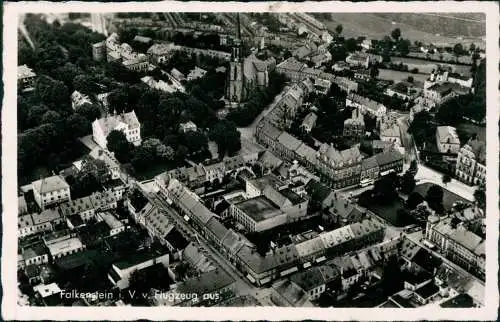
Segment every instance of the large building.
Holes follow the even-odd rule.
[[[456,165],[456,175],[458,179],[468,184],[475,185],[484,184],[486,179],[486,147],[485,142],[475,139],[471,139],[459,150]]]
[[[357,145],[348,149],[340,151],[331,145],[324,143],[320,146],[317,154],[318,164],[318,170],[323,180],[329,183],[334,188],[341,188],[347,186],[358,184],[360,180],[362,156]]]
[[[228,79],[226,93],[227,98],[229,101],[238,103],[246,100],[251,92],[257,88],[266,88],[269,84],[269,74],[275,69],[276,65],[274,58],[268,58],[263,60],[252,54],[243,60],[243,52],[241,39],[240,22],[240,18],[238,12],[236,16],[237,24],[236,37],[234,41],[229,69]]]
[[[441,219],[436,216],[430,216],[427,223],[425,234],[426,239],[435,245],[448,258],[471,271],[475,271],[484,278],[485,270],[485,240],[465,228],[462,223],[454,224],[451,217]]]
[[[114,115],[95,120],[92,124],[93,134],[93,139],[101,148],[106,149],[107,147],[107,136],[114,130],[123,132],[127,140],[136,146],[141,145],[141,133],[140,124],[134,111],[118,115]]]
[[[436,144],[439,152],[444,153],[458,154],[460,147],[460,141],[455,128],[450,126],[439,126],[436,130]]]
[[[47,206],[61,203],[66,201],[71,200],[70,187],[66,181],[61,177],[56,175],[38,180],[32,183],[33,189],[34,198],[37,203],[43,211]]]

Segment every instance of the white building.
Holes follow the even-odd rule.
[[[62,177],[56,175],[42,179],[36,181],[32,183],[33,189],[34,199],[43,211],[47,206],[60,203],[71,200],[70,187]]]
[[[22,216],[18,216],[18,237],[23,237],[38,233],[39,232],[52,231],[54,225],[60,223],[62,219],[61,215],[57,210],[51,209],[47,209],[38,214],[37,213],[31,214],[27,214]]]
[[[447,153],[458,154],[460,147],[460,141],[455,128],[450,126],[439,126],[436,130],[436,142],[439,152],[443,153]]]
[[[21,90],[25,90],[29,89],[33,87],[36,76],[36,75],[31,68],[30,68],[26,65],[22,65],[17,67],[17,76],[18,86]]]
[[[108,212],[98,213],[98,219],[99,217],[100,221],[104,221],[108,226],[110,230],[110,236],[116,235],[117,234],[125,230],[125,225],[113,215]]]
[[[85,248],[85,246],[78,237],[74,237],[71,235],[62,235],[60,236],[54,233],[54,236],[50,236],[44,237],[45,244],[48,249],[51,256],[52,260],[59,258],[75,253],[83,251]]]
[[[75,90],[71,95],[71,102],[73,110],[75,110],[81,106],[85,104],[92,104],[91,100],[88,97],[88,96],[81,93]]]
[[[396,122],[392,124],[389,124],[381,126],[380,131],[380,138],[381,140],[386,142],[390,142],[397,146],[401,146],[401,138],[400,129]]]
[[[127,140],[138,147],[141,143],[140,124],[134,111],[131,112],[115,115],[95,120],[92,124],[93,136],[94,141],[103,149],[107,149],[107,136],[114,130],[120,131],[124,133]]]
[[[312,131],[312,130],[316,124],[317,119],[317,115],[315,113],[311,112],[305,117],[301,125],[301,128],[308,133]]]

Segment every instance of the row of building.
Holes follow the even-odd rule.
[[[246,238],[221,224],[217,216],[204,206],[199,197],[175,179],[170,179],[164,176],[158,176],[156,180],[157,187],[180,213],[189,217],[193,222],[208,238],[213,243],[222,250],[229,260],[245,273],[250,280],[258,285],[267,283],[275,279],[296,272],[300,264],[320,262],[327,259],[326,257],[342,253],[371,244],[382,239],[384,232],[383,226],[371,220],[366,220],[332,231],[323,233],[311,240],[278,248],[264,256],[259,255],[251,243]]]

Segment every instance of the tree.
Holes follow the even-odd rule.
[[[407,171],[406,171],[404,175],[402,176],[401,181],[401,191],[406,194],[407,194],[411,193],[414,189],[416,185],[416,180],[415,182],[414,176],[411,172]]]
[[[208,148],[208,142],[206,136],[200,132],[190,131],[186,133],[185,133],[183,137],[183,141],[184,145],[188,148],[191,153],[195,153],[200,151],[205,150]]]
[[[356,39],[354,38],[350,38],[346,40],[345,39],[344,46],[347,52],[353,52],[359,49],[359,47]]]
[[[343,30],[343,26],[340,24],[338,24],[335,29],[335,31],[338,37],[342,32]]]
[[[374,186],[372,193],[375,199],[380,201],[389,203],[393,201],[397,196],[397,192],[396,192],[398,177],[395,173],[391,173],[375,181]]]
[[[184,159],[189,151],[187,147],[183,145],[179,145],[175,153],[175,158],[180,161],[180,160],[184,160]]]
[[[416,192],[412,192],[408,197],[407,201],[406,202],[406,206],[409,210],[413,210],[414,209],[420,204],[424,201],[424,199],[422,195],[420,193]]]
[[[454,45],[453,50],[454,55],[458,58],[458,57],[463,55],[464,53],[464,49],[462,44],[460,43],[458,43]]]
[[[88,103],[84,103],[84,104],[77,108],[77,113],[84,117],[90,122],[92,122],[97,119],[101,117],[101,112],[99,107],[95,104]]]
[[[50,110],[46,112],[45,112],[41,119],[41,124],[52,123],[56,123],[61,120],[61,115],[54,111]]]
[[[129,161],[134,147],[131,143],[127,141],[125,134],[123,132],[116,130],[112,130],[107,138],[107,149],[110,151],[115,153],[115,156],[120,162],[125,163]]]
[[[442,179],[442,180],[445,185],[450,182],[451,182],[452,179],[450,175],[448,174],[443,174]]]
[[[95,177],[97,182],[100,184],[103,184],[111,180],[111,174],[106,164],[103,160],[87,157],[84,162],[80,173],[87,173]]]
[[[69,129],[72,129],[73,132],[76,137],[81,137],[91,133],[91,129],[90,122],[86,118],[81,115],[77,113],[76,113],[69,115],[66,120],[66,124]]]
[[[429,142],[431,140],[435,140],[435,134],[436,126],[430,113],[426,111],[422,111],[415,114],[412,122],[407,131],[412,134],[417,144],[421,145],[425,142]]]
[[[240,133],[237,129],[234,123],[226,120],[220,120],[211,130],[209,136],[213,141],[215,141],[218,147],[219,156],[223,158],[226,152],[230,155],[234,155],[235,153],[241,149]]]
[[[398,28],[394,29],[391,33],[391,37],[396,41],[398,41],[401,36],[401,30]]]
[[[409,76],[408,75],[407,80],[409,83],[413,83],[414,81],[414,77],[413,76]]]
[[[143,146],[137,146],[133,151],[132,156],[130,161],[136,171],[143,171],[155,161],[155,154],[156,150],[153,151]]]
[[[430,208],[438,213],[442,213],[444,212],[443,201],[443,197],[444,193],[442,188],[440,186],[436,185],[432,185],[427,191],[426,196],[426,200]]]
[[[83,94],[90,95],[94,94],[97,90],[96,85],[88,74],[81,74],[76,76],[75,76],[73,80],[73,88],[77,91]]]

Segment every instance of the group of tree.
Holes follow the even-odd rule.
[[[401,111],[409,111],[409,102],[400,98],[395,95],[391,96],[386,95],[377,85],[376,81],[372,80],[370,81],[361,83],[358,90],[359,94],[368,98],[384,105],[388,108]]]
[[[278,93],[281,92],[284,87],[287,80],[286,76],[276,72],[274,72],[269,75],[269,87],[254,90],[250,95],[249,100],[243,103],[235,109],[231,110],[227,117],[230,120],[240,127],[244,127],[250,125],[255,119],[264,109],[264,108],[270,104]]]
[[[144,140],[140,146],[135,146],[127,140],[125,135],[122,131],[114,130],[107,136],[107,149],[112,152],[113,152],[118,161],[122,163],[130,163],[136,171],[142,171],[144,170],[153,163],[158,162],[164,162],[173,161],[177,156],[173,148],[162,143],[159,139],[151,138]],[[185,154],[180,157],[185,157]]]
[[[422,112],[415,113],[413,120],[408,129],[408,132],[413,135],[413,137],[417,145],[422,146],[426,142],[430,142],[431,140],[435,140],[435,133],[437,125],[436,124],[433,117],[429,112],[425,111],[420,111]]]
[[[226,153],[230,156],[234,155],[237,152],[241,149],[240,133],[233,122],[226,120],[222,120],[217,122],[214,127],[210,130],[209,135],[210,139],[214,141],[217,144],[219,157],[222,158]]]
[[[103,190],[103,185],[111,179],[111,175],[104,161],[98,159],[94,159],[87,157],[83,159],[82,169],[74,175],[71,175],[65,178],[71,188],[71,196],[75,199],[87,196],[94,192]]]

